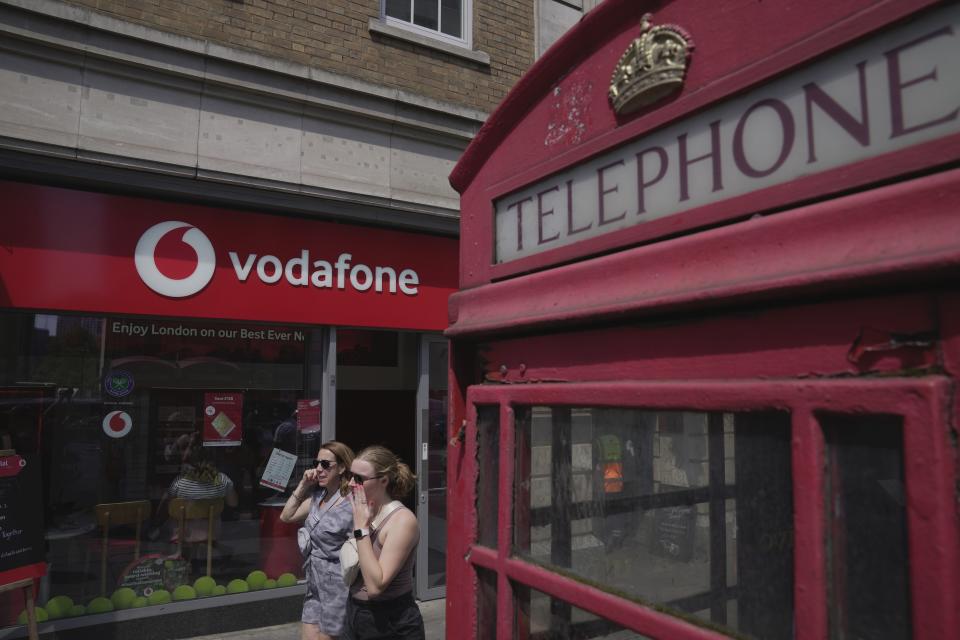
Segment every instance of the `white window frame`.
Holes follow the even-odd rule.
[[[409,0],[411,7],[411,21],[406,21],[386,15],[386,0],[380,0],[380,18],[386,24],[416,34],[468,49],[472,49],[472,6],[473,0],[461,0],[461,32],[464,38],[458,38],[444,33],[439,30],[440,19],[438,15],[438,30],[432,30],[413,23],[413,0]],[[437,0],[438,7],[442,9],[441,0]]]

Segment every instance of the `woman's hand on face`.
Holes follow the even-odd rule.
[[[353,509],[355,528],[361,528],[368,527],[370,519],[370,511],[366,496],[362,485],[353,485],[351,488],[350,499]]]
[[[317,471],[315,468],[311,468],[304,471],[303,477],[301,481],[301,485],[305,488],[311,488],[318,483],[317,476]]]

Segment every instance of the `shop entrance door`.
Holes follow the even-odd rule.
[[[445,597],[446,573],[446,462],[447,450],[445,437],[448,401],[447,380],[448,342],[443,337],[422,335],[420,343],[417,442],[418,503],[417,515],[420,526],[420,541],[418,547],[416,589],[418,598],[423,600]]]

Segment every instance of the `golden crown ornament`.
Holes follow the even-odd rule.
[[[654,103],[680,88],[683,83],[689,56],[694,47],[693,41],[685,31],[676,25],[659,25],[651,28],[651,14],[645,14],[641,20],[641,35],[632,41],[618,62],[611,78],[609,97],[617,114],[627,114]]]

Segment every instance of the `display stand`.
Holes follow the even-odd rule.
[[[0,584],[0,593],[17,589],[23,589],[27,619],[28,637],[32,640],[39,640],[33,592],[33,585],[34,581],[31,577],[4,584]]]

